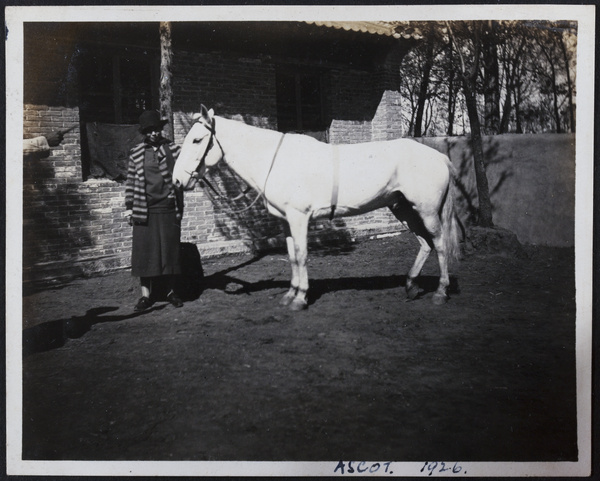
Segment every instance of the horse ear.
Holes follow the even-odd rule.
[[[200,113],[194,113],[192,116],[192,120],[195,122],[199,120],[201,117],[202,119],[202,114]]]
[[[201,104],[200,111],[200,112],[202,115],[205,119],[208,114],[208,110],[204,104]]]
[[[212,118],[215,113],[213,109],[208,110],[204,105],[203,103],[201,106],[200,104],[200,113],[198,114],[194,114],[194,121],[196,121],[202,119],[208,123],[208,124],[212,123]]]

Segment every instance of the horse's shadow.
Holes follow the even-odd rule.
[[[90,309],[82,316],[73,316],[69,318],[45,322],[23,330],[22,337],[22,351],[23,357],[36,353],[50,350],[64,346],[67,339],[76,339],[81,337],[90,330],[94,324],[110,322],[116,322],[135,318],[153,311],[163,310],[167,304],[163,304],[147,310],[123,315],[102,315],[104,314],[118,310],[120,307],[98,307]]]
[[[308,305],[313,304],[324,295],[333,292],[348,290],[373,291],[402,287],[406,287],[407,275],[391,275],[389,276],[354,277],[311,279],[308,295]],[[289,282],[285,280],[279,280],[269,279],[252,282],[245,281],[228,275],[218,274],[206,278],[205,288],[222,290],[228,294],[235,295],[245,294],[250,295],[255,292],[270,290],[281,289],[283,293],[289,286]],[[416,279],[419,287],[419,297],[436,290],[439,283],[439,276],[421,276]],[[451,276],[447,294],[456,294],[460,292],[457,279]],[[238,289],[231,289],[230,285],[239,285]]]

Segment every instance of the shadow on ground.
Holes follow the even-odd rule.
[[[125,315],[103,315],[109,312],[113,312],[119,309],[119,307],[99,307],[90,309],[82,316],[76,316],[66,319],[62,319],[46,322],[24,330],[23,333],[23,357],[36,353],[62,347],[65,343],[67,339],[76,339],[81,337],[90,330],[93,325],[100,323],[104,323],[117,322],[136,318],[154,311],[158,311],[166,308],[166,303],[141,312],[135,312]]]

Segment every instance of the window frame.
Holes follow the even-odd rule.
[[[108,48],[104,46],[95,44],[89,44],[81,49],[86,53],[80,64],[80,69],[89,68],[90,62],[101,61],[110,66],[111,73],[106,82],[109,88],[102,90],[92,83],[87,83],[86,72],[80,71],[79,77],[79,96],[81,135],[81,151],[82,173],[84,181],[91,177],[92,171],[92,160],[87,135],[86,123],[95,122],[120,125],[134,125],[138,123],[138,117],[145,108],[158,109],[160,105],[159,91],[160,75],[160,53],[153,49],[123,46]],[[148,82],[149,105],[145,105],[134,116],[130,111],[128,115],[124,105],[127,98],[136,99],[127,95],[127,90],[122,77],[123,66],[126,61],[142,62],[148,68],[138,78],[149,77]],[[92,107],[88,108],[84,107],[90,98],[96,100],[103,97],[111,105],[110,116],[107,110],[100,112]]]
[[[328,125],[326,111],[326,74],[324,70],[312,68],[308,66],[301,66],[279,65],[276,69],[276,79],[275,84],[276,88],[277,120],[278,130],[285,132],[304,132],[327,131]],[[280,79],[282,75],[293,78],[293,84],[294,97],[285,99],[285,103],[281,101],[282,93],[280,89]],[[316,80],[318,87],[318,95],[307,100],[303,96],[303,82],[308,79]],[[306,107],[318,105],[318,110],[319,118],[316,123],[307,122]],[[294,126],[282,124],[283,115],[281,111],[287,103],[289,110],[287,113],[289,118],[294,118]]]

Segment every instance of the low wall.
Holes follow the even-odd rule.
[[[508,134],[483,138],[486,168],[492,203],[494,225],[513,231],[521,243],[527,244],[566,247],[574,246],[575,201],[575,134]],[[459,173],[461,192],[459,197],[461,218],[466,221],[471,217],[478,203],[472,156],[468,140],[464,137],[446,138],[424,138],[422,142],[447,154]]]

